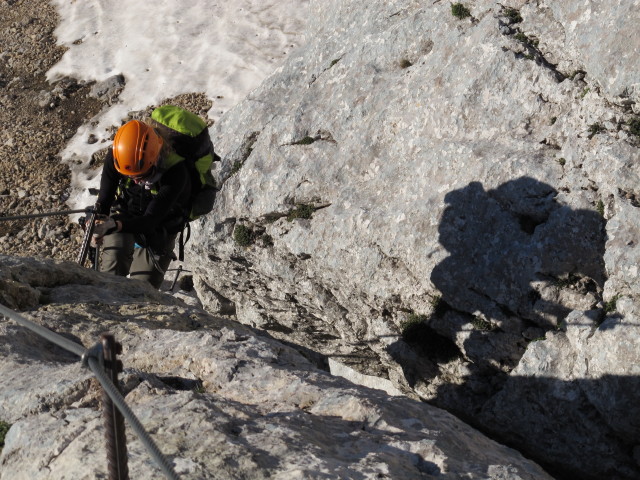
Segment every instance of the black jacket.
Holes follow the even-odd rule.
[[[138,185],[115,169],[112,152],[105,157],[98,198],[99,214],[111,214],[113,218],[122,222],[122,233],[143,234],[148,237],[160,232],[175,233],[181,230],[185,212],[188,207],[191,194],[191,186],[190,175],[186,162],[183,161],[166,170],[154,185],[155,194],[142,185]]]

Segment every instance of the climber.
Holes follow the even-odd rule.
[[[173,252],[178,234],[183,228],[191,195],[191,178],[187,163],[176,159],[176,155],[169,140],[160,133],[160,126],[146,122],[132,120],[119,128],[104,162],[97,203],[98,213],[103,215],[95,224],[92,243],[102,246],[101,271],[148,281],[156,288],[160,287],[170,262],[176,258]]]

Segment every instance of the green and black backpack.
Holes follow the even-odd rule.
[[[220,159],[215,153],[213,147],[205,121],[191,112],[175,106],[161,106],[152,112],[151,118],[166,128],[161,132],[173,148],[174,152],[165,159],[165,168],[169,168],[186,159],[191,175],[192,193],[187,221],[191,221],[212,211],[216,193],[215,182],[210,170],[213,162]]]
[[[215,181],[211,173],[211,166],[214,161],[219,161],[220,157],[215,154],[206,123],[203,119],[193,113],[179,107],[167,105],[155,109],[152,113],[151,118],[164,127],[161,133],[172,146],[173,151],[164,161],[164,168],[170,168],[182,161],[186,161],[191,175],[191,185],[192,191],[188,209],[186,213],[185,224],[187,231],[187,238],[184,240],[184,229],[180,236],[180,260],[183,260],[183,247],[187,240],[190,233],[189,222],[209,213],[213,208],[216,194]]]

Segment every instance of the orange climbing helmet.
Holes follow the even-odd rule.
[[[119,128],[114,138],[113,147],[114,166],[119,173],[129,176],[143,176],[157,163],[163,143],[163,139],[156,132],[152,127],[138,120],[131,120]]]

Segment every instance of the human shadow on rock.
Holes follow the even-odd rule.
[[[440,306],[427,322],[429,328],[456,344],[464,358],[471,361],[474,373],[481,375],[505,374],[517,365],[529,341],[543,337],[546,331],[560,328],[571,310],[591,310],[598,303],[606,276],[603,258],[606,238],[604,217],[595,210],[573,209],[556,201],[557,191],[549,185],[528,177],[522,177],[505,183],[494,189],[487,190],[477,181],[445,195],[446,206],[439,227],[439,241],[449,254],[431,273],[431,281],[441,294]],[[483,396],[492,393],[490,388]]]
[[[594,209],[573,209],[556,201],[558,193],[552,186],[529,177],[520,177],[487,191],[480,182],[472,182],[462,188],[449,192],[445,197],[446,206],[439,225],[439,242],[449,255],[432,270],[430,279],[441,295],[433,314],[404,334],[403,341],[390,346],[389,351],[401,363],[408,384],[435,404],[449,410],[483,431],[492,433],[490,416],[480,417],[484,407],[503,387],[509,378],[508,373],[518,364],[529,342],[543,338],[546,332],[562,329],[564,320],[571,311],[596,311],[606,277],[603,258],[606,238],[604,217]],[[526,437],[526,430],[508,437],[512,440],[521,434]],[[439,349],[425,348],[430,344],[440,344]],[[518,398],[515,402],[526,402],[526,398]],[[510,446],[522,447],[513,441]]]
[[[601,291],[606,277],[603,258],[606,239],[604,218],[596,210],[574,209],[556,202],[557,192],[552,186],[529,177],[521,177],[486,191],[479,182],[473,182],[462,188],[449,192],[445,197],[446,206],[439,225],[439,242],[450,254],[432,270],[431,281],[441,294],[432,316],[405,333],[402,341],[390,346],[388,351],[403,367],[408,382],[412,387],[421,382],[425,384],[440,374],[442,365],[459,359],[470,362],[471,373],[479,377],[467,382],[469,388],[464,396],[454,392],[448,403],[456,403],[456,394],[465,411],[472,415],[496,390],[506,375],[519,361],[529,341],[542,337],[546,331],[559,328],[570,310],[591,310],[601,298]]]
[[[549,185],[527,176],[504,183],[495,189],[486,191],[479,182],[473,182],[461,189],[450,192],[445,197],[446,206],[439,227],[439,242],[450,254],[432,270],[431,279],[442,295],[442,300],[453,309],[471,315],[504,331],[519,332],[530,325],[546,329],[558,326],[570,311],[578,307],[579,299],[561,293],[565,286],[582,294],[592,293],[594,301],[606,278],[603,257],[606,239],[604,218],[596,210],[575,209],[556,202],[557,191]]]

